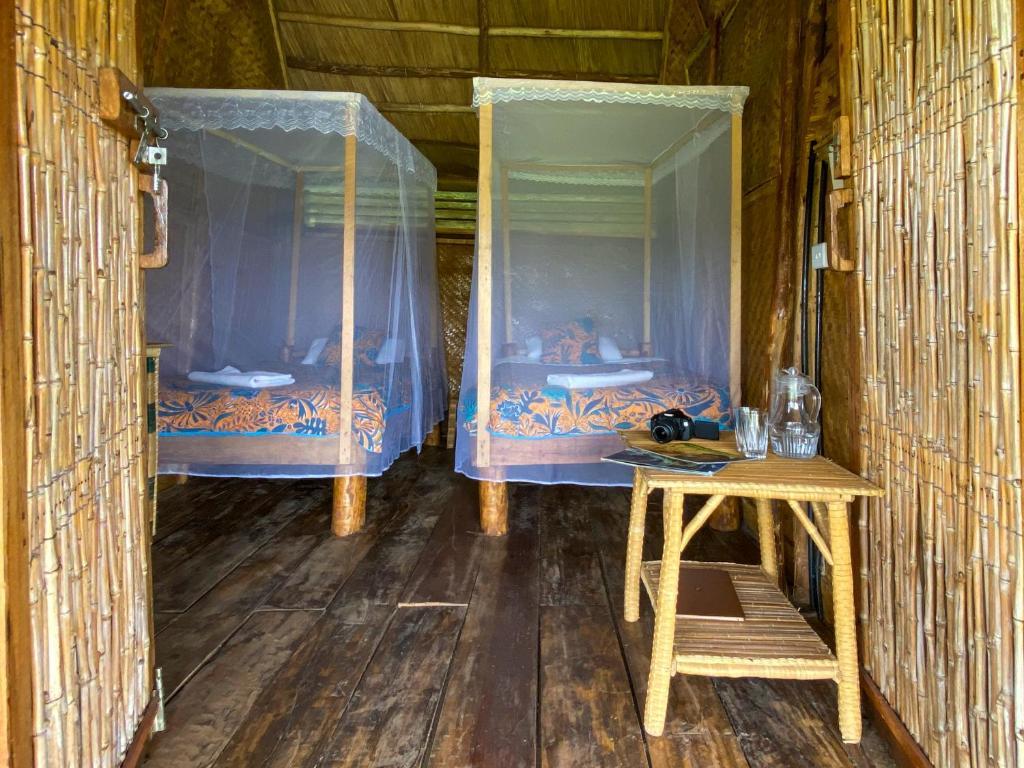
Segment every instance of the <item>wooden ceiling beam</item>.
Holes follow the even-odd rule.
[[[479,27],[434,22],[355,18],[323,14],[292,12],[278,12],[277,17],[279,22],[368,30],[404,32],[423,32],[478,37],[481,31]],[[487,27],[487,35],[494,37],[526,37],[588,39],[608,39],[661,41],[663,31],[611,29],[582,29],[535,27]]]
[[[409,103],[379,103],[374,105],[380,112],[395,113],[473,113],[474,109],[471,105],[453,104],[431,104]]]
[[[487,0],[478,0],[478,23],[479,27],[478,50],[478,68],[482,74],[486,75],[490,73],[489,52],[489,13]]]
[[[594,29],[523,27],[491,27],[488,32],[491,37],[557,38],[584,39],[606,39],[648,41],[661,41],[663,32],[658,30]]]
[[[277,10],[275,4],[275,0],[267,0],[276,51],[282,72],[283,81],[286,89],[290,89],[289,73],[280,33],[280,28]]]
[[[366,65],[317,61],[289,56],[286,62],[291,69],[345,76],[378,77],[390,77],[459,78],[466,79],[486,74],[480,69],[447,67]],[[486,73],[493,76],[528,79],[590,80],[603,82],[657,83],[658,77],[653,75],[600,72],[578,72],[574,73],[494,68]]]

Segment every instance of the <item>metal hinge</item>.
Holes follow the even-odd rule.
[[[155,688],[154,693],[158,702],[158,709],[154,720],[153,733],[164,731],[166,727],[164,700],[164,690],[162,676],[162,668],[158,666],[155,670]]]

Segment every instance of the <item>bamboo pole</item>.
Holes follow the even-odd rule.
[[[342,257],[340,352],[340,390],[339,465],[351,464],[352,454],[352,430],[354,371],[355,291],[356,248],[357,142],[355,135],[350,134],[345,137],[345,173],[343,250]]]

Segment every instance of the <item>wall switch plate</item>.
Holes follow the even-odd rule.
[[[811,264],[813,269],[825,269],[829,267],[828,258],[828,250],[826,242],[819,242],[811,246]]]

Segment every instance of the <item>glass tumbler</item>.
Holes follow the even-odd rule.
[[[740,407],[737,411],[736,415],[735,436],[738,449],[745,457],[753,459],[766,459],[769,433],[766,410],[752,407]]]

